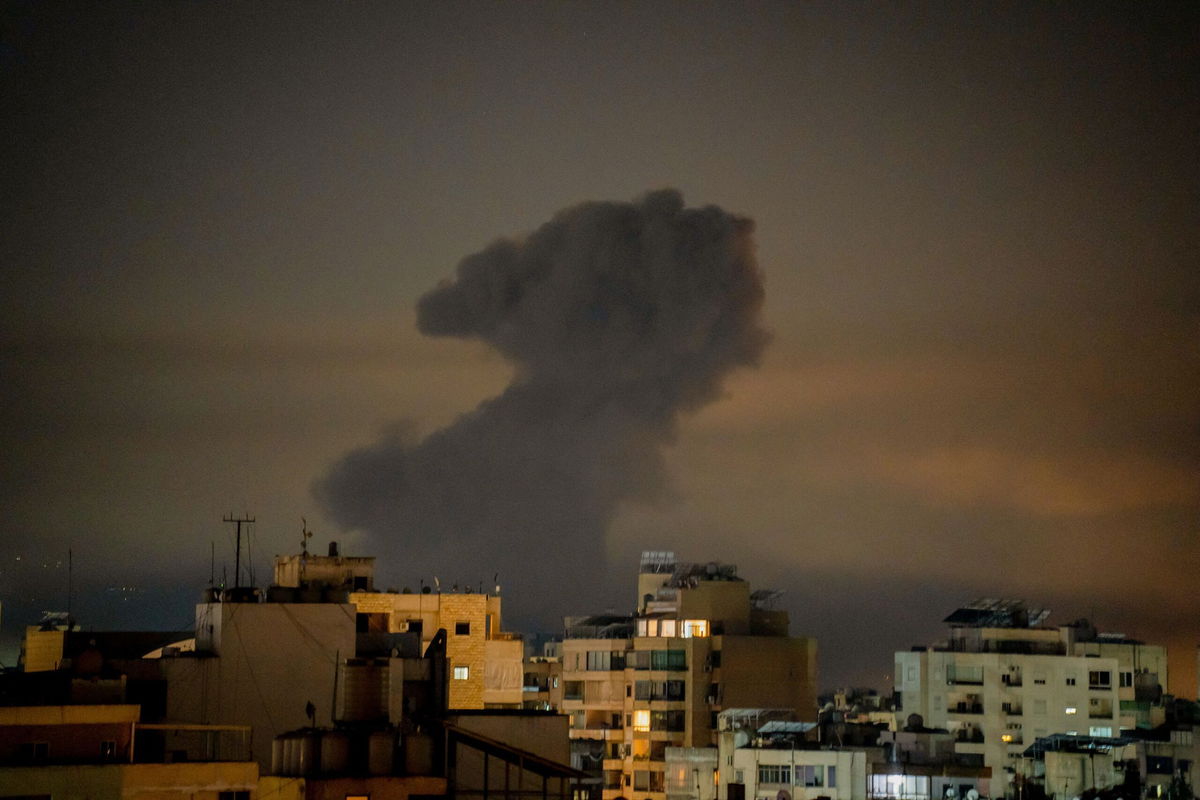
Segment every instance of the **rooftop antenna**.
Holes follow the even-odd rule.
[[[302,516],[302,539],[301,543],[303,556],[307,556],[307,540],[313,537],[313,533],[307,529],[306,518]]]
[[[209,585],[210,589],[214,587],[215,577],[215,543],[210,539],[210,578]]]
[[[71,630],[71,615],[73,587],[72,583],[73,573],[73,558],[72,549],[68,548],[68,584],[67,613],[67,622],[68,630]]]
[[[240,588],[240,557],[241,547],[242,525],[254,523],[255,519],[252,517],[234,517],[231,513],[223,518],[224,522],[236,524],[236,538],[235,571],[234,588]]]

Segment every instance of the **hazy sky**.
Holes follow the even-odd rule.
[[[618,3],[88,4],[5,2],[0,50],[0,265],[4,551],[0,567],[3,635],[66,602],[66,550],[74,550],[77,607],[85,624],[187,628],[215,546],[217,572],[233,566],[229,512],[256,514],[253,560],[261,584],[274,554],[297,549],[303,515],[321,547],[335,537],[347,552],[378,555],[381,586],[491,582],[491,564],[514,557],[513,538],[500,533],[455,552],[432,554],[419,530],[389,536],[343,529],[313,491],[347,455],[397,433],[417,443],[526,375],[484,340],[424,336],[417,330],[417,301],[502,236],[519,242],[565,208],[675,187],[690,207],[713,205],[752,221],[765,294],[758,322],[773,335],[757,364],[721,373],[721,396],[681,415],[650,451],[664,485],[618,503],[606,530],[552,530],[518,538],[528,574],[502,574],[509,626],[550,625],[560,615],[632,606],[637,552],[673,548],[685,559],[733,561],[756,586],[782,588],[794,631],[820,638],[821,682],[890,686],[891,652],[939,637],[946,613],[976,596],[1014,596],[1172,647],[1175,691],[1194,696],[1195,647],[1200,640],[1200,13],[1194,3],[790,4]],[[575,574],[573,597],[549,590]]]

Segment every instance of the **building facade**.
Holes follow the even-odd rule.
[[[1004,781],[1010,782],[1023,752],[1035,739],[1055,734],[1107,737],[1119,736],[1123,724],[1137,721],[1130,705],[1138,695],[1138,687],[1166,681],[1166,649],[1114,636],[1099,634],[1083,623],[1054,627],[1041,625],[1048,612],[1024,607],[1019,601],[979,601],[949,615],[950,639],[934,646],[895,654],[895,686],[900,714],[919,714],[930,727],[946,729],[955,736],[958,753],[973,756],[993,770],[997,793],[1007,792]]]
[[[731,565],[677,563],[671,553],[645,554],[638,582],[638,613],[632,617],[598,617],[570,620],[562,647],[563,711],[570,716],[573,765],[598,775],[604,800],[621,797],[633,800],[667,800],[666,749],[715,747],[718,713],[729,706],[768,706],[794,708],[803,718],[816,719],[816,645],[813,639],[789,636],[787,614],[768,608],[774,593],[753,593]]]

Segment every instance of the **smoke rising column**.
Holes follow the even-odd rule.
[[[685,208],[679,192],[662,189],[630,203],[594,202],[567,208],[523,240],[502,239],[460,262],[454,280],[443,282],[418,302],[418,328],[426,335],[482,338],[515,365],[515,380],[500,394],[420,441],[395,433],[345,456],[315,486],[316,497],[339,524],[368,533],[383,556],[418,562],[425,572],[453,573],[473,583],[501,571],[501,582],[520,582],[520,595],[570,586],[577,596],[598,585],[605,533],[621,502],[654,500],[667,485],[661,451],[674,439],[680,414],[696,410],[720,397],[722,380],[736,367],[756,364],[769,337],[758,322],[764,293],[752,242],[753,223],[715,207]]]

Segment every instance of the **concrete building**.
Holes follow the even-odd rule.
[[[621,797],[637,800],[666,800],[666,748],[701,748],[716,745],[717,716],[724,707],[763,706],[794,708],[803,718],[815,719],[816,644],[812,639],[789,636],[787,613],[769,608],[774,592],[753,592],[731,565],[678,563],[671,553],[645,553],[638,578],[637,615],[630,617],[597,617],[569,619],[562,649],[563,690],[562,711],[570,716],[573,766],[596,774],[604,800]]]
[[[1022,752],[1035,739],[1057,733],[1101,737],[1118,736],[1123,722],[1136,722],[1136,709],[1121,706],[1151,695],[1145,688],[1166,681],[1166,650],[1121,637],[1100,635],[1083,622],[1055,627],[1041,625],[1048,613],[1014,601],[982,600],[958,610],[944,620],[951,627],[948,641],[895,655],[895,675],[899,714],[919,714],[931,727],[944,728],[955,736],[957,753],[973,756],[995,772],[994,792],[1006,793],[1005,776],[1010,782]]]
[[[220,726],[176,726],[139,723],[140,709],[136,704],[0,707],[0,792],[7,797],[82,798],[130,798],[137,797],[188,800],[255,800],[259,775],[258,765],[248,758],[247,730]]]
[[[253,726],[252,752],[265,771],[270,763],[272,742],[277,735],[310,724],[332,724],[343,662],[356,656],[355,606],[345,602],[236,602],[229,592],[222,602],[204,602],[196,607],[196,650],[159,659],[167,685],[167,721],[206,724],[236,724]]]
[[[455,709],[520,708],[523,702],[523,646],[520,636],[501,630],[501,599],[498,595],[472,592],[441,592],[423,591],[419,593],[352,592],[349,598],[358,613],[358,630],[363,633],[415,634],[426,647],[439,629],[447,630],[446,650],[450,665],[449,707]]]

